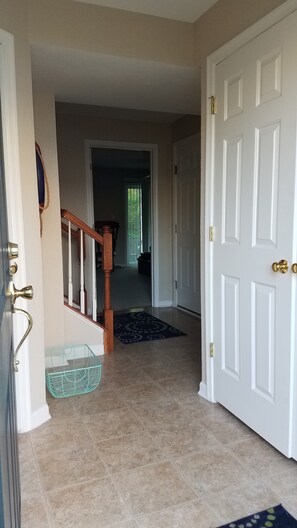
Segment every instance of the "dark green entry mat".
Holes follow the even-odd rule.
[[[297,528],[297,520],[292,517],[283,507],[282,505],[278,505],[268,509],[235,521],[224,525],[218,528]]]

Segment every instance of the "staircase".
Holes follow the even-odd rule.
[[[104,352],[109,353],[113,351],[114,346],[113,323],[113,312],[111,305],[110,275],[113,268],[112,234],[108,226],[103,226],[103,234],[101,235],[69,211],[61,209],[61,221],[63,252],[64,284],[64,293],[65,305],[104,330]],[[97,302],[96,266],[98,253],[102,255],[102,269],[104,273],[104,289],[103,293],[104,297],[103,322],[98,324]]]

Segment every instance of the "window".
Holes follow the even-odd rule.
[[[142,184],[128,184],[127,187],[127,259],[128,265],[133,265],[137,263],[137,259],[142,251],[143,247],[142,209]]]

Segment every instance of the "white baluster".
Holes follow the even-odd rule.
[[[71,223],[72,222],[68,221],[68,302],[69,306],[73,306],[73,289],[72,270],[72,249],[71,228]]]
[[[81,313],[85,314],[85,301],[84,282],[84,247],[83,232],[84,231],[80,230],[80,309]]]
[[[96,240],[92,239],[92,289],[92,316],[94,321],[97,321],[97,297],[96,278],[96,260],[95,245],[95,241]]]

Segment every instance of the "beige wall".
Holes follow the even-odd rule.
[[[31,42],[109,54],[120,56],[139,58],[189,66],[193,64],[193,25],[185,22],[181,22],[124,11],[80,3],[69,0],[29,0],[29,27]]]
[[[194,25],[195,36],[194,37],[194,44],[195,62],[201,65],[207,56],[221,46],[229,41],[245,29],[283,3],[286,0],[218,0],[213,7],[198,19]]]
[[[28,357],[28,368],[30,380],[30,387],[26,384],[27,380],[24,363],[20,354],[20,362],[19,373],[16,378],[18,384],[26,385],[26,390],[29,397],[27,426],[31,420],[33,426],[37,424],[42,415],[46,415],[44,372],[44,332],[43,291],[40,236],[39,235],[39,221],[35,157],[31,74],[30,51],[26,31],[26,0],[20,2],[16,0],[0,0],[0,10],[1,14],[0,27],[14,35],[17,111],[21,186],[22,216],[19,220],[20,208],[12,212],[11,222],[16,233],[14,242],[20,243],[19,273],[15,277],[16,287],[22,287],[26,284],[20,284],[19,277],[28,284],[32,284],[34,288],[34,299],[28,303],[28,308],[33,317],[34,325],[28,339],[29,352]],[[15,155],[19,153],[16,148]]]
[[[186,115],[173,123],[171,128],[172,132],[172,143],[174,143],[191,136],[197,133],[200,135],[201,123],[200,116],[192,115]]]
[[[159,221],[159,244],[157,248],[160,264],[159,273],[160,293],[159,298],[160,302],[172,301],[172,187],[171,164],[171,134],[170,125],[166,124],[110,119],[102,119],[96,116],[92,117],[81,115],[81,105],[79,109],[79,114],[75,113],[76,108],[73,104],[73,114],[69,113],[69,105],[57,105],[57,124],[61,203],[62,208],[70,209],[73,213],[87,221],[85,140],[102,140],[157,144],[158,148],[158,176],[157,197]]]
[[[49,185],[49,207],[42,212],[42,269],[43,273],[44,313],[46,323],[45,328],[45,347],[62,346],[64,343],[63,277],[60,210],[59,182],[56,138],[55,103],[53,95],[34,93],[34,106],[35,138],[41,149]]]

